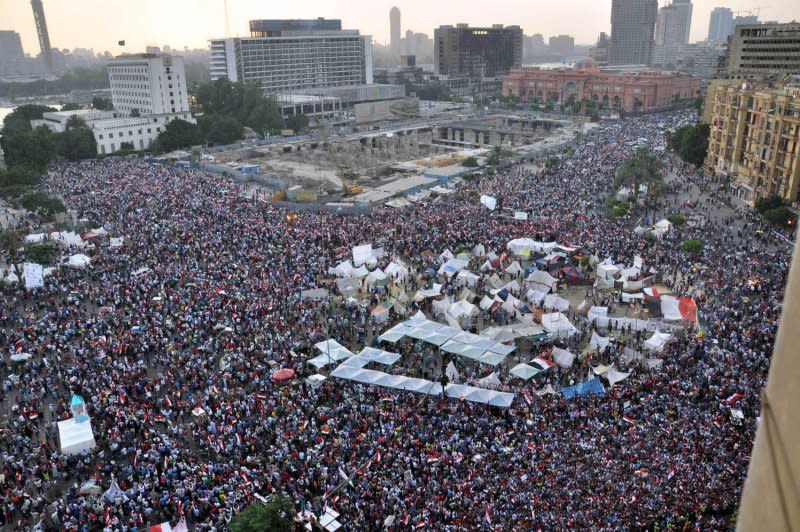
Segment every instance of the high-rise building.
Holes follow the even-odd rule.
[[[743,25],[753,25],[759,23],[757,15],[748,15],[744,16],[738,16],[734,17],[732,25],[733,25],[734,30],[736,26]]]
[[[391,7],[390,14],[390,44],[392,52],[396,54],[400,52],[401,28],[401,13],[398,7]]]
[[[655,32],[655,42],[656,46],[677,44],[681,45],[689,43],[692,11],[692,4],[690,0],[673,0],[672,3],[659,9]]]
[[[709,145],[705,165],[708,171],[733,178],[731,184],[739,196],[747,200],[777,195],[789,202],[796,204],[800,199],[800,78],[793,76],[779,84],[749,81],[744,83],[730,80],[712,82],[707,92],[704,109],[704,118],[710,125]]]
[[[560,56],[571,56],[574,52],[574,37],[567,35],[561,35],[557,36],[549,37],[549,51]]]
[[[605,32],[601,32],[595,46],[590,51],[590,57],[600,66],[604,66],[608,65],[610,40],[608,36]]]
[[[108,64],[108,73],[114,109],[118,112],[127,115],[135,109],[142,115],[157,115],[183,113],[189,113],[186,79],[183,58],[179,56],[148,54],[121,55]]]
[[[745,78],[771,76],[778,77],[800,73],[800,22],[778,24],[737,25],[730,39],[724,68],[720,73],[723,78]]]
[[[716,7],[711,11],[708,35],[707,40],[711,41],[726,40],[730,36],[733,31],[733,13],[730,8],[722,7]]]
[[[654,31],[658,10],[657,0],[612,0],[610,57],[608,62],[612,65],[649,65],[652,59],[654,44]]]
[[[522,62],[522,29],[518,26],[494,25],[490,27],[472,28],[465,24],[454,26],[441,26],[434,31],[434,54],[436,74],[454,77],[465,77],[473,79],[492,78],[507,74],[511,69],[520,67]]]
[[[210,71],[212,80],[226,77],[232,81],[256,83],[266,91],[272,93],[321,88],[365,84],[371,84],[373,67],[371,36],[361,36],[357,30],[341,30],[341,20],[319,19],[307,20],[250,20],[251,37],[216,39],[210,41],[211,54]]]
[[[16,75],[24,70],[24,66],[25,58],[19,34],[15,31],[3,30],[0,33],[0,76],[7,75]]]

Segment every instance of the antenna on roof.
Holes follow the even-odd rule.
[[[228,10],[227,0],[224,0],[224,13],[225,29],[224,27],[225,33],[225,38],[230,37],[229,17]]]

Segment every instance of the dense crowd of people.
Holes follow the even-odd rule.
[[[618,169],[640,139],[659,145],[664,122],[683,116],[651,115],[599,126],[575,141],[555,166],[516,165],[498,175],[463,181],[456,192],[403,209],[380,207],[360,216],[306,211],[295,217],[270,203],[244,198],[236,184],[219,176],[131,159],[54,164],[45,185],[92,227],[102,226],[112,236],[125,238],[120,248],[96,238],[88,269],[59,268],[38,291],[26,293],[22,285],[3,291],[0,336],[3,381],[2,460],[0,522],[9,529],[84,530],[132,530],[183,517],[194,530],[224,530],[232,517],[259,497],[282,496],[318,515],[326,504],[338,512],[345,530],[573,529],[730,528],[740,494],[755,432],[759,389],[765,383],[790,259],[785,244],[699,172],[659,152],[669,178],[658,208],[665,213],[689,209],[705,223],[677,227],[657,243],[633,234],[637,213],[613,220],[602,210]],[[667,279],[676,293],[694,296],[700,305],[698,329],[679,331],[660,355],[660,367],[621,363],[623,344],[640,350],[642,337],[626,336],[602,356],[633,373],[604,395],[573,398],[533,392],[583,377],[556,369],[514,386],[519,392],[511,409],[365,386],[330,377],[318,387],[307,384],[315,343],[332,337],[354,350],[378,344],[377,333],[405,318],[393,309],[388,325],[374,324],[369,310],[386,295],[373,292],[364,307],[345,298],[301,299],[301,290],[334,287],[329,272],[361,243],[373,243],[410,266],[409,294],[445,249],[484,247],[501,255],[509,240],[520,237],[552,238],[624,264],[638,255]],[[67,418],[72,393],[84,397],[98,447],[76,455],[61,454],[55,421]],[[99,495],[80,495],[77,487],[90,478],[107,490],[113,479],[124,494],[111,501]],[[480,205],[480,194],[496,196],[505,210],[532,213],[526,222]],[[581,332],[564,346],[581,349],[593,328],[572,312]],[[420,354],[402,342],[400,372],[412,371]],[[547,346],[522,343],[513,357],[546,356]],[[739,393],[743,422],[734,424],[725,401]],[[691,237],[706,243],[700,256],[684,253],[680,244]],[[295,369],[297,380],[274,383],[271,372],[282,367]],[[22,351],[35,355],[24,363],[10,362],[9,356]],[[495,325],[488,314],[480,326]]]

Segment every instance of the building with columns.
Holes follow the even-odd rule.
[[[695,99],[700,90],[701,81],[695,77],[649,71],[612,71],[600,70],[592,59],[583,59],[571,68],[545,69],[537,67],[526,67],[512,70],[503,80],[503,96],[512,95],[526,102],[550,102],[557,104],[590,100],[597,102],[600,106],[625,111],[653,111],[667,108],[682,100]]]

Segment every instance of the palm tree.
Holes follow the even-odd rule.
[[[661,181],[661,161],[649,150],[645,148],[641,148],[631,157],[626,159],[618,173],[616,181],[617,187],[624,186],[632,189],[634,203],[635,205],[638,199],[639,189],[641,184],[647,184],[648,192],[649,196],[653,190]]]

